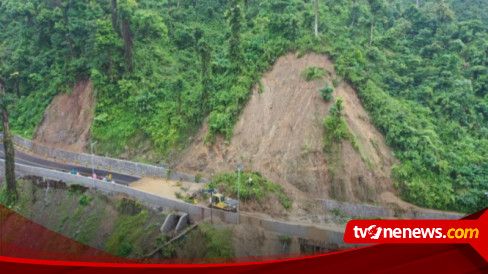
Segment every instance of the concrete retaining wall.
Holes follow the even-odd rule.
[[[407,219],[448,219],[455,220],[460,219],[468,215],[452,212],[442,212],[434,210],[429,210],[423,209],[425,210],[414,210],[410,212],[405,213],[403,216]]]
[[[329,210],[338,210],[346,215],[356,218],[387,218],[400,217],[408,219],[450,219],[454,220],[462,218],[467,215],[460,213],[425,209],[419,210],[411,209],[407,211],[393,212],[395,211],[378,206],[340,202],[333,200],[321,200],[325,208]]]
[[[258,217],[244,213],[240,213],[240,223],[261,227],[265,229],[282,235],[286,235],[314,241],[318,243],[322,243],[325,247],[326,244],[335,244],[341,247],[360,246],[358,245],[353,245],[345,244],[343,240],[345,227],[332,225],[319,225],[303,224],[287,222],[277,220]]]
[[[189,222],[189,219],[188,214],[184,213],[186,214],[181,214],[178,222],[175,228],[174,232],[174,236],[177,236],[180,232],[184,231],[183,230]]]
[[[166,234],[173,230],[175,226],[175,222],[176,218],[175,213],[170,213],[166,218],[163,224],[160,229],[161,233]]]
[[[173,237],[179,234],[185,227],[189,222],[189,216],[187,213],[173,212],[168,215],[160,229],[162,234],[167,234],[173,230]]]
[[[333,200],[321,200],[324,206],[329,210],[338,210],[345,214],[349,216],[361,217],[363,218],[386,217],[392,215],[392,212],[384,208],[376,206],[368,205],[356,204],[344,202],[340,202]]]
[[[166,178],[169,174],[169,178],[173,180],[180,180],[192,182],[195,181],[195,176],[176,172],[171,172],[166,165],[156,166],[116,159],[94,155],[72,152],[48,147],[32,142],[32,141],[19,136],[14,136],[14,143],[18,149],[21,149],[38,155],[45,158],[61,162],[67,162],[82,166],[91,167],[93,158],[93,166],[97,169],[104,170],[108,172],[112,171],[117,173],[139,177],[146,177]],[[201,182],[207,182],[209,181],[203,178],[202,177]],[[3,134],[0,134],[0,139],[3,139]]]

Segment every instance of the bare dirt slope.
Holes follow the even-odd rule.
[[[204,144],[203,140],[208,130],[206,124],[194,141],[176,164],[176,169],[194,172],[198,171],[210,175],[223,171],[234,171],[239,163],[243,163],[245,170],[259,172],[270,180],[283,186],[285,190],[295,202],[294,209],[302,209],[311,206],[307,203],[315,198],[329,198],[357,202],[377,202],[381,193],[394,190],[389,175],[390,167],[395,161],[382,136],[371,124],[354,90],[346,84],[342,83],[335,89],[334,97],[343,97],[345,108],[344,115],[350,129],[359,142],[359,151],[355,150],[349,142],[345,142],[329,153],[322,152],[323,120],[332,104],[324,102],[321,98],[318,89],[324,86],[325,81],[331,83],[335,76],[333,65],[326,55],[308,54],[300,58],[291,53],[278,59],[273,67],[262,79],[263,92],[259,93],[257,87],[252,91],[252,95],[234,129],[234,134],[227,147],[219,137],[214,144]],[[305,81],[301,75],[302,70],[311,66],[326,68],[330,73],[321,81]]]
[[[90,138],[90,127],[93,120],[94,108],[93,83],[89,80],[80,80],[74,88],[71,94],[61,94],[56,96],[46,110],[42,120],[36,131],[34,141],[53,147],[64,149],[77,152],[83,152]]]

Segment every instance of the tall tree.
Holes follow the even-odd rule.
[[[15,153],[12,139],[13,137],[10,131],[9,116],[7,106],[9,105],[11,97],[5,92],[7,82],[7,78],[0,76],[0,105],[1,110],[2,114],[3,130],[3,140],[5,159],[5,175],[7,187],[8,202],[14,202],[17,198],[17,193],[15,173]],[[0,68],[0,75],[2,72]]]
[[[233,62],[234,68],[235,70],[239,70],[242,64],[243,58],[241,49],[240,44],[240,33],[242,25],[242,14],[240,6],[238,0],[233,0],[231,8],[227,10],[226,15],[228,22],[231,27],[231,34],[229,40],[229,50],[230,58]]]
[[[371,47],[374,40],[374,32],[376,23],[383,15],[383,9],[385,4],[383,0],[368,0],[368,2],[370,6],[371,13],[370,30],[370,37],[369,46]]]
[[[211,84],[211,49],[207,42],[203,38],[199,43],[198,48],[200,53],[201,63],[201,77],[202,87],[201,106],[201,110],[203,114],[207,114],[208,110],[209,110],[208,103]]]
[[[69,14],[71,8],[70,4],[70,0],[62,4],[63,17],[65,32],[64,34],[69,51],[69,61],[72,61],[74,57],[73,48],[73,43],[70,32],[70,25],[69,18],[68,14]]]
[[[110,81],[113,82],[114,80],[114,74],[116,69],[116,65],[114,59],[116,55],[116,51],[118,47],[118,43],[120,38],[117,35],[112,29],[108,20],[99,20],[97,23],[97,28],[95,36],[95,48],[97,51],[97,60],[101,62],[104,70],[108,72]]]
[[[355,0],[352,9],[351,7],[350,16],[350,21],[351,19],[350,27],[353,27],[361,12],[361,10],[359,6],[358,0]]]
[[[177,106],[177,110],[178,116],[181,116],[182,112],[183,98],[183,93],[185,89],[183,79],[179,77],[176,81],[172,83],[172,88],[173,92],[176,97]]]
[[[119,20],[121,24],[121,31],[122,37],[124,41],[124,56],[126,63],[127,71],[132,72],[133,70],[133,59],[134,35],[131,29],[131,17],[133,12],[133,8],[138,4],[134,1],[130,0],[125,0],[118,3],[118,10]]]
[[[118,22],[118,15],[117,0],[111,0],[111,11],[112,21],[112,25],[115,31],[120,37],[122,36]]]
[[[315,0],[315,14],[314,29],[315,37],[318,37],[318,0]]]

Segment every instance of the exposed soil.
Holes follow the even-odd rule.
[[[77,84],[70,95],[65,93],[56,96],[46,110],[42,120],[35,133],[34,141],[52,147],[78,152],[84,152],[90,137],[90,129],[94,115],[94,106],[95,100],[93,94],[93,83],[89,80],[79,80]]]
[[[149,177],[145,177],[138,181],[130,184],[130,187],[148,192],[168,198],[174,199],[178,199],[176,193],[182,194],[182,197],[187,197],[187,195],[195,192],[203,188],[206,185],[199,183],[195,183],[182,181],[182,182],[170,180],[162,179],[154,179]]]
[[[201,172],[208,176],[224,171],[233,171],[242,162],[246,171],[257,171],[270,180],[281,185],[294,202],[292,211],[297,214],[310,212],[311,204],[315,198],[330,198],[353,202],[381,202],[379,195],[386,191],[395,193],[390,176],[390,167],[395,161],[382,136],[371,124],[368,115],[363,108],[355,91],[345,83],[340,83],[333,94],[335,98],[340,97],[344,99],[344,116],[351,132],[355,135],[359,145],[359,152],[347,141],[333,148],[332,152],[323,153],[323,122],[333,102],[326,103],[321,97],[318,91],[327,80],[330,84],[336,76],[333,65],[326,55],[308,54],[300,58],[291,53],[278,59],[272,69],[263,76],[261,83],[263,88],[260,94],[258,86],[252,90],[251,97],[234,128],[234,134],[227,146],[222,138],[217,137],[214,144],[204,144],[204,138],[208,131],[207,124],[203,127],[193,143],[176,163],[176,169],[189,172]],[[304,69],[312,66],[325,68],[329,73],[323,80],[307,82],[300,74]]]

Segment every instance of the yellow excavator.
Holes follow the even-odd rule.
[[[210,205],[208,206],[224,210],[226,211],[237,212],[237,201],[233,199],[226,199],[224,195],[220,193],[212,193],[210,200]]]
[[[219,193],[216,189],[203,189],[196,192],[195,192],[188,197],[193,203],[198,204],[198,197],[202,197],[202,195],[210,195],[210,197],[208,201],[209,202],[208,206],[213,208],[217,208],[226,211],[237,212],[237,201],[233,199],[226,198],[223,194]]]

